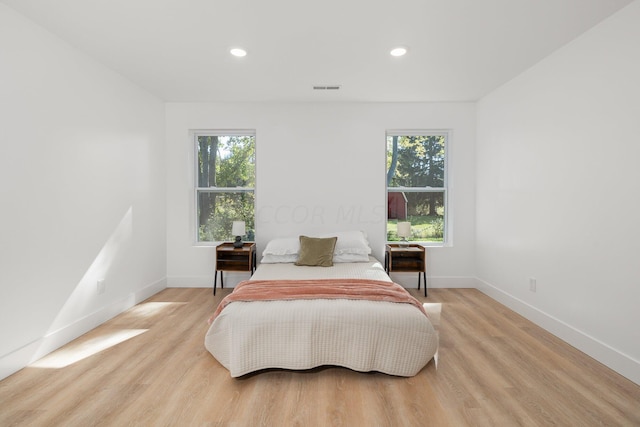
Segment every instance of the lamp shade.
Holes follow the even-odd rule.
[[[246,234],[245,223],[244,221],[233,221],[232,230],[232,235],[235,236],[243,236]]]
[[[405,238],[407,238],[411,236],[411,223],[409,222],[398,222],[397,225],[397,233],[398,237]]]

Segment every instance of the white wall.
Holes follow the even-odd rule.
[[[167,273],[169,286],[211,286],[214,272],[214,247],[194,246],[193,144],[188,135],[190,129],[256,129],[257,171],[256,194],[257,222],[256,226],[259,257],[269,239],[279,236],[293,236],[360,228],[367,232],[376,257],[383,259],[386,199],[385,188],[385,130],[390,129],[448,129],[452,130],[450,144],[450,203],[453,225],[452,246],[428,249],[431,286],[474,286],[474,187],[475,104],[469,103],[413,104],[191,104],[169,103],[166,110],[168,188],[167,209]],[[394,279],[411,286],[417,286],[416,275],[400,275]],[[247,278],[240,274],[238,278],[230,277],[230,282]]]
[[[478,105],[477,188],[477,270],[484,291],[536,321],[562,338],[640,384],[640,272],[638,261],[640,257],[640,143],[640,2],[636,1],[515,79],[481,100]],[[529,292],[529,277],[537,278],[537,293]]]
[[[116,74],[83,55],[4,5],[0,4],[0,226],[0,378],[7,376],[31,361],[74,338],[165,286],[165,221],[164,108],[160,100],[145,93]],[[106,281],[106,292],[98,295],[96,285],[98,278]]]

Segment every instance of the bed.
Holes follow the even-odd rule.
[[[301,370],[327,365],[339,366],[362,372],[375,371],[398,376],[414,376],[434,357],[438,347],[438,335],[420,303],[401,287],[391,281],[380,262],[372,257],[364,234],[341,232],[335,237],[334,246],[329,245],[321,251],[326,259],[326,266],[318,266],[318,257],[313,258],[309,265],[304,265],[306,245],[302,239],[315,239],[324,243],[329,237],[288,239],[277,239],[268,243],[260,264],[250,280],[239,283],[232,293],[223,299],[210,321],[210,326],[205,337],[205,348],[235,377],[270,368]],[[353,242],[358,240],[361,235],[364,247],[354,254]]]

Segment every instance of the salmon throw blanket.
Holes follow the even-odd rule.
[[[214,320],[227,305],[235,301],[258,301],[281,300],[310,299],[347,299],[394,302],[411,304],[417,308],[426,316],[427,315],[421,303],[407,292],[401,285],[392,282],[363,279],[316,279],[314,280],[266,280],[244,281],[238,284],[231,293],[223,299],[209,320],[210,325]]]

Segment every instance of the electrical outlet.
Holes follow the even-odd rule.
[[[104,279],[97,281],[97,293],[100,294],[104,294],[106,290],[106,284]]]
[[[532,278],[534,277],[530,278],[529,279],[529,290],[532,292],[536,292],[537,284],[536,278]]]

